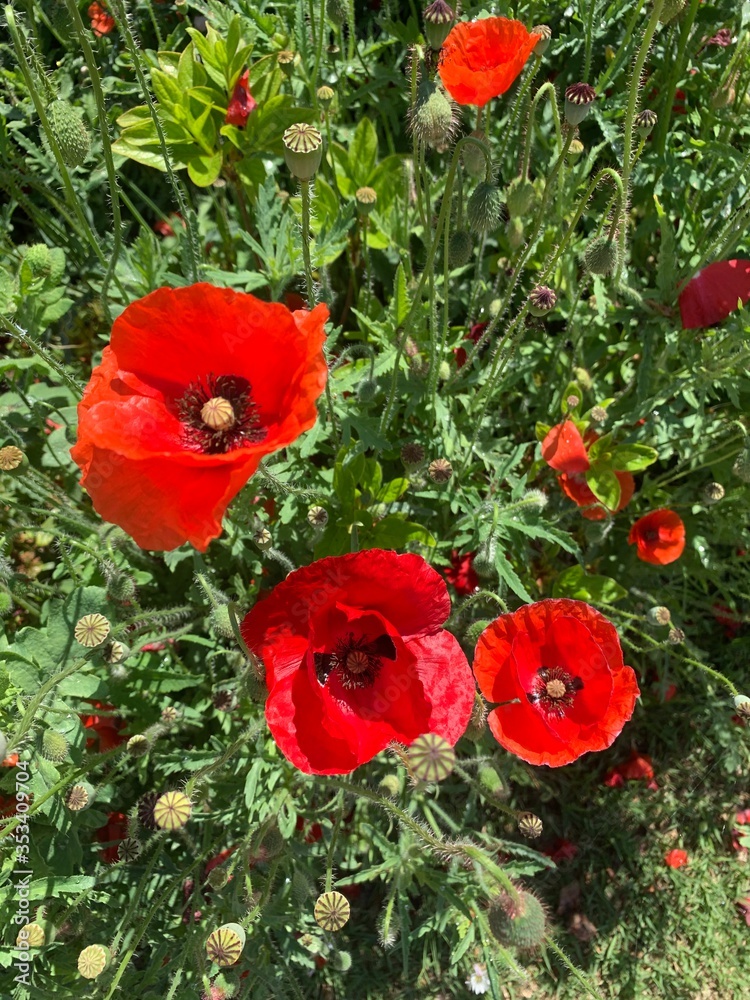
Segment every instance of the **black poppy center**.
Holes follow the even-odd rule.
[[[363,635],[357,637],[351,632],[337,640],[334,651],[330,653],[314,653],[314,661],[317,678],[321,685],[325,684],[332,672],[336,671],[342,687],[346,690],[360,689],[372,686],[382,666],[382,659],[396,660],[396,649],[392,638],[385,633],[375,637]]]
[[[183,425],[185,444],[189,449],[210,454],[223,453],[263,439],[267,431],[259,423],[257,407],[252,398],[252,387],[245,377],[232,375],[210,376],[191,383],[177,404],[178,415]]]
[[[565,710],[573,705],[575,696],[583,687],[583,682],[579,677],[575,677],[560,667],[549,668],[543,667],[537,671],[532,683],[532,691],[527,693],[527,698],[529,702],[538,706],[548,714],[561,719],[565,714]]]
[[[649,528],[643,531],[643,539],[649,542],[656,542],[659,538],[659,534],[657,529],[653,528]]]

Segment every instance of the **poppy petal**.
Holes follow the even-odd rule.
[[[541,447],[542,457],[549,466],[557,471],[567,473],[574,473],[586,471],[590,466],[587,450],[580,432],[573,420],[567,420],[552,427],[543,440]]]
[[[679,305],[683,329],[694,329],[716,325],[726,318],[738,308],[738,302],[745,304],[750,298],[750,259],[733,259],[713,263],[699,271],[687,284],[679,296]]]

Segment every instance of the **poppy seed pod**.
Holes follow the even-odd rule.
[[[750,699],[745,695],[738,695],[734,697],[734,707],[738,714],[744,718],[750,718]]]
[[[592,86],[586,83],[580,82],[568,87],[565,92],[565,100],[564,111],[567,122],[573,126],[579,125],[585,118],[592,106],[596,98],[596,91]]]
[[[313,177],[321,163],[323,151],[323,143],[322,136],[319,130],[313,126],[306,123],[296,123],[287,128],[283,135],[284,155],[287,166],[294,177],[301,181],[308,181]]]
[[[314,906],[314,917],[317,924],[324,930],[331,932],[337,932],[348,922],[350,915],[350,904],[342,893],[335,891],[330,891],[319,896]]]
[[[462,162],[465,170],[470,176],[475,177],[485,176],[487,159],[478,146],[474,143],[467,143],[462,147],[461,154]],[[479,130],[475,130],[470,133],[470,137],[482,143],[489,149],[488,137],[485,132]]]
[[[46,934],[44,926],[36,922],[23,925],[18,933],[16,941],[16,946],[23,949],[41,947],[45,944]]]
[[[472,253],[473,245],[470,233],[464,229],[460,229],[453,232],[450,237],[448,250],[449,264],[450,268],[455,268],[463,266],[470,260]]]
[[[402,462],[407,470],[413,470],[417,469],[423,465],[425,458],[425,451],[423,447],[416,443],[408,443],[401,448],[400,455]]]
[[[183,793],[178,791],[170,791],[160,796],[156,801],[153,808],[153,814],[155,825],[164,830],[174,830],[184,827],[190,818],[192,811],[192,805],[189,798]]]
[[[543,831],[543,824],[541,818],[530,812],[524,812],[518,818],[518,828],[521,835],[528,839],[536,839],[540,837]]]
[[[487,181],[482,181],[477,186],[470,197],[467,204],[467,217],[471,231],[481,234],[495,230],[500,223],[503,203],[501,192],[495,184]]]
[[[614,271],[618,264],[619,257],[618,244],[613,240],[603,236],[591,240],[585,248],[583,261],[585,269],[591,274],[606,275]]]
[[[357,189],[355,193],[355,199],[357,203],[357,208],[361,215],[368,216],[374,209],[377,203],[377,193],[372,187],[364,186]]]
[[[449,481],[453,474],[453,470],[449,461],[444,458],[439,458],[432,461],[428,468],[428,474],[431,480],[436,483],[441,484]]]
[[[651,625],[663,627],[669,624],[671,620],[671,612],[666,606],[656,606],[649,609],[646,616],[648,621]]]
[[[649,135],[657,123],[658,118],[657,113],[650,109],[644,109],[634,116],[634,125],[639,134],[644,138]]]
[[[725,489],[720,483],[712,482],[704,486],[702,493],[703,500],[706,505],[711,505],[716,503],[723,499],[725,495]]]
[[[328,19],[334,26],[339,27],[345,23],[347,19],[349,11],[349,0],[326,0],[326,15]]]
[[[49,105],[46,111],[51,131],[59,147],[63,162],[66,166],[71,168],[82,165],[90,151],[90,135],[78,111],[66,101],[56,100]]]
[[[329,518],[328,512],[321,506],[315,505],[310,507],[307,514],[307,519],[308,523],[317,528],[324,528],[328,522]]]
[[[607,412],[605,408],[599,405],[595,405],[591,410],[589,415],[594,422],[601,423],[607,419]]]
[[[79,812],[88,808],[93,802],[95,795],[95,791],[92,785],[87,782],[81,782],[72,786],[68,791],[65,802],[67,808],[73,812]]]
[[[143,734],[134,734],[128,741],[126,747],[128,754],[133,757],[137,758],[145,755],[150,748],[150,742],[147,736]]]
[[[457,124],[453,103],[446,95],[445,91],[427,78],[420,83],[415,106],[410,110],[409,125],[420,144],[432,147],[441,146],[450,141],[455,131]]]
[[[534,26],[531,30],[532,34],[540,36],[533,50],[533,54],[537,56],[542,56],[547,50],[551,41],[552,33],[550,27],[545,24]]]
[[[421,781],[437,783],[449,776],[453,769],[456,758],[454,748],[442,737],[433,733],[426,733],[416,739],[407,752],[409,764],[416,778]]]
[[[99,944],[95,944],[87,947],[80,952],[77,964],[79,975],[84,978],[89,979],[96,979],[107,969],[111,962],[112,958],[112,954],[108,948]]]
[[[423,11],[424,33],[427,41],[433,51],[439,51],[448,35],[455,20],[455,11],[443,0],[435,0]]]
[[[317,99],[321,106],[326,110],[329,108],[333,101],[335,94],[333,89],[327,85],[323,85],[317,89],[316,93]]]
[[[10,445],[0,448],[0,470],[5,471],[11,471],[19,467],[22,463],[24,459],[24,453],[17,447]]]
[[[102,614],[94,613],[82,617],[75,626],[74,633],[76,640],[85,647],[92,648],[101,645],[109,634],[111,625]]]
[[[555,308],[557,300],[557,296],[554,290],[545,285],[537,285],[530,293],[528,298],[529,304],[529,312],[536,317],[544,317]]]
[[[567,153],[567,159],[573,162],[578,160],[585,149],[584,145],[577,139],[573,139],[570,144]]]
[[[290,50],[282,50],[277,53],[277,64],[288,78],[292,75],[296,57],[296,53]]]
[[[489,927],[494,937],[503,944],[512,945],[522,950],[531,950],[541,945],[546,933],[546,917],[541,903],[533,894],[525,890],[517,890],[515,894],[503,893],[492,901],[488,914]]]
[[[245,945],[246,937],[244,929],[238,923],[227,923],[212,931],[206,942],[206,951],[209,959],[222,967],[233,965],[238,961]]]

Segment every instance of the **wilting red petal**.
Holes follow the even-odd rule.
[[[694,329],[718,324],[738,308],[738,303],[745,304],[750,298],[750,259],[734,259],[712,263],[699,272],[688,282],[678,298],[683,329]]]
[[[656,565],[667,565],[679,559],[685,548],[686,536],[684,523],[676,513],[668,509],[659,509],[641,517],[632,525],[628,537],[628,544],[636,544],[638,557],[643,561]]]
[[[586,471],[590,466],[586,446],[579,430],[572,420],[566,420],[552,427],[543,440],[541,447],[542,457],[549,466],[559,472],[571,474]]]
[[[540,36],[530,33],[521,22],[501,17],[491,17],[481,20],[457,23],[451,30],[442,47],[438,69],[441,80],[446,89],[459,104],[483,107],[493,98],[507,91],[521,72]]]
[[[252,96],[248,85],[249,77],[249,70],[245,70],[236,83],[225,117],[225,123],[240,127],[244,127],[251,112],[257,107],[257,103]]]

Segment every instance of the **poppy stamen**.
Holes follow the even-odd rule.
[[[267,431],[258,424],[257,407],[252,398],[252,387],[245,377],[231,375],[215,376],[211,374],[205,379],[192,382],[177,404],[178,415],[184,426],[185,444],[189,449],[210,454],[223,453],[263,439]]]
[[[333,671],[338,668],[338,674],[342,687],[346,690],[360,689],[372,686],[382,666],[382,659],[396,659],[396,649],[390,636],[384,634],[372,640],[366,634],[356,638],[353,633],[348,633],[346,637],[338,640],[333,653],[327,654],[315,653],[314,658],[316,673],[319,682],[324,685]]]
[[[573,676],[560,667],[549,668],[543,667],[537,673],[533,681],[533,690],[527,693],[527,698],[529,702],[538,706],[549,714],[561,719],[565,714],[565,710],[573,705],[575,694],[583,688],[583,683],[581,679]]]

